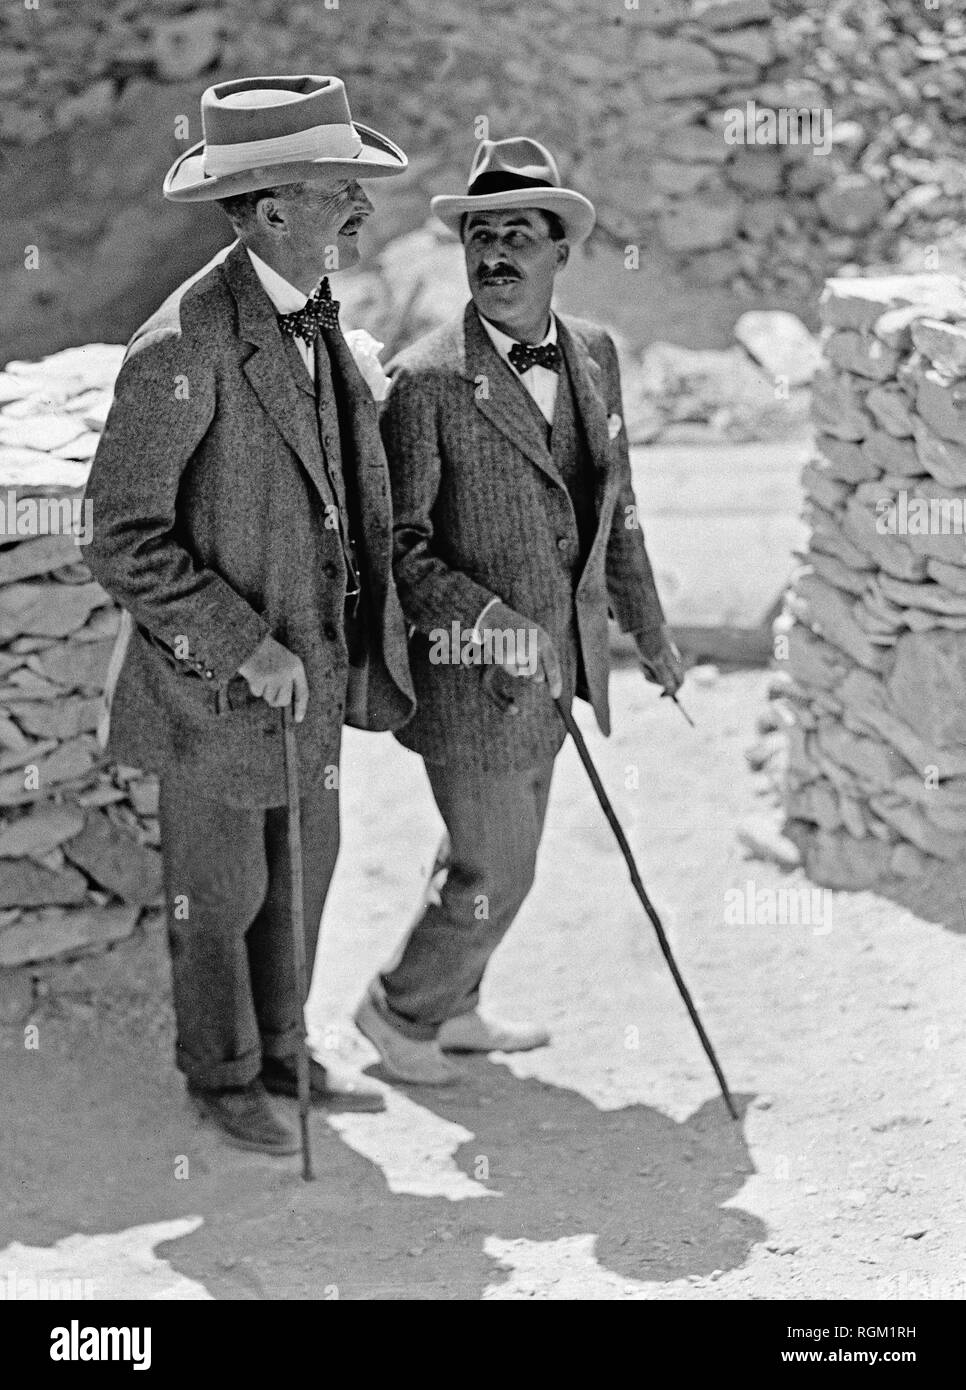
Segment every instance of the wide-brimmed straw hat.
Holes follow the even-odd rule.
[[[174,201],[204,201],[278,185],[312,180],[332,171],[362,179],[401,174],[409,163],[402,150],[381,133],[352,121],[344,84],[335,76],[310,75],[254,77],[218,83],[205,90],[201,102],[203,140],[177,158],[163,181],[163,196]]]
[[[466,195],[438,195],[431,200],[432,212],[448,227],[459,235],[462,218],[466,213],[514,208],[535,208],[556,214],[563,224],[567,240],[575,245],[587,239],[596,222],[596,211],[590,200],[574,190],[561,187],[560,175],[554,158],[542,144],[525,136],[497,141],[483,140],[478,147],[470,170]]]

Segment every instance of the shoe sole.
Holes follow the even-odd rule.
[[[408,1075],[396,1067],[386,1056],[379,1040],[360,1017],[362,1008],[354,1016],[355,1025],[379,1054],[381,1062],[386,1072],[395,1080],[410,1085],[441,1087],[454,1084],[462,1080],[462,1074],[458,1069],[454,1069],[454,1074],[437,1079],[430,1079]]]
[[[463,1044],[452,1044],[440,1043],[440,1047],[443,1052],[464,1055],[486,1055],[492,1052],[517,1053],[532,1051],[549,1045],[551,1040],[548,1038],[522,1044],[518,1043],[511,1046],[502,1046],[498,1043],[480,1047]]]

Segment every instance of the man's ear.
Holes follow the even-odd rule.
[[[258,201],[255,211],[255,219],[260,230],[271,234],[286,230],[287,226],[286,218],[277,199],[273,196],[266,196]]]
[[[569,260],[570,250],[569,241],[562,240],[555,243],[557,250],[557,257],[558,267],[562,269],[566,266]]]

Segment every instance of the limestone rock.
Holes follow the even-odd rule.
[[[735,326],[735,337],[773,378],[783,378],[791,387],[806,384],[812,380],[821,362],[821,353],[818,343],[795,315],[782,311],[749,311],[741,316]]]
[[[797,868],[800,862],[800,854],[794,843],[781,833],[780,828],[771,817],[757,815],[744,818],[737,826],[736,832],[739,842],[749,849],[752,857],[776,863],[786,869]]]
[[[966,445],[966,385],[954,386],[942,382],[936,378],[925,376],[920,380],[916,400],[916,406],[919,414],[940,436],[960,445]]]
[[[218,10],[199,10],[156,26],[152,40],[153,56],[159,76],[164,80],[173,82],[193,79],[210,67],[219,53],[223,17]]]
[[[82,829],[84,822],[83,814],[73,808],[65,806],[37,806],[19,819],[0,826],[0,859],[18,859],[28,855],[36,856],[44,854],[77,834]]]
[[[872,887],[888,873],[891,857],[891,847],[871,838],[857,839],[849,835],[819,831],[808,840],[804,856],[806,873],[812,881],[826,887],[856,890]]]
[[[921,306],[934,316],[966,318],[966,291],[957,279],[950,276],[924,274],[881,277],[834,278],[829,280],[821,296],[822,321],[829,327],[871,331],[883,314],[890,310],[916,305]]]
[[[146,904],[154,902],[161,892],[161,861],[158,853],[141,845],[111,822],[103,812],[95,810],[88,812],[82,831],[64,845],[66,857],[79,867],[104,888],[128,902]]]
[[[822,636],[839,648],[859,664],[873,670],[879,670],[882,665],[882,655],[856,622],[850,603],[833,587],[813,574],[804,576],[796,585],[795,594],[796,603],[800,616]]]
[[[912,328],[912,339],[915,345],[933,364],[940,372],[950,377],[966,376],[966,327],[929,318],[922,318]]]
[[[889,386],[875,386],[865,397],[865,407],[875,418],[878,425],[887,432],[897,438],[907,438],[912,436],[914,431],[914,422],[908,403],[908,398],[903,391]]]
[[[825,352],[831,362],[841,368],[878,382],[894,378],[899,359],[895,352],[877,339],[849,330],[840,330],[833,333],[825,345]]]
[[[742,206],[737,200],[724,198],[712,203],[700,198],[682,198],[662,214],[660,221],[661,236],[666,246],[676,253],[687,253],[724,246],[736,235]]]
[[[84,902],[88,885],[83,875],[68,867],[53,871],[28,860],[1,860],[0,865],[0,908],[76,904]]]
[[[816,374],[813,383],[812,412],[817,428],[832,436],[847,441],[861,441],[873,430],[874,421],[864,408],[864,395],[849,374],[823,370]]]
[[[16,581],[47,574],[63,565],[72,563],[79,558],[80,553],[72,537],[61,535],[41,535],[0,551],[0,586]]]
[[[52,908],[25,915],[17,922],[0,930],[0,967],[12,967],[75,954],[113,944],[130,936],[135,927],[140,909],[135,905],[123,904],[119,906],[89,906],[68,911]]]
[[[894,667],[886,682],[891,703],[899,717],[932,742],[943,747],[966,746],[966,702],[961,698],[966,676],[966,638],[956,632],[934,632],[929,634],[911,633],[903,637],[896,646]]]
[[[36,582],[29,584],[11,584],[0,590],[0,642],[23,633],[63,638],[83,625],[94,609],[110,601],[99,584],[61,585],[54,583]]]
[[[918,451],[911,441],[897,438],[883,430],[873,430],[862,443],[862,452],[868,463],[879,474],[890,474],[912,477],[921,476],[927,471],[920,459]]]
[[[836,230],[853,233],[865,231],[877,222],[887,209],[887,199],[881,188],[862,176],[857,174],[844,177],[820,192],[817,199],[818,206],[826,222]]]
[[[9,703],[8,708],[25,733],[42,738],[69,739],[82,733],[96,731],[104,702],[101,696],[88,698],[75,696],[55,701]]]
[[[868,455],[861,446],[853,442],[837,439],[833,436],[821,434],[816,439],[817,447],[826,462],[828,474],[833,477],[847,483],[856,484],[878,478],[882,470]]]

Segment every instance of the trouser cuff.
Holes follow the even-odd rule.
[[[206,1090],[220,1090],[248,1085],[258,1077],[261,1066],[261,1052],[256,1048],[234,1059],[217,1062],[207,1061],[192,1056],[179,1044],[176,1048],[176,1065],[193,1087]]]
[[[441,1024],[412,1021],[395,1012],[387,1001],[383,977],[379,976],[370,986],[369,993],[370,999],[375,1009],[386,1022],[399,1033],[415,1041],[434,1041],[438,1034]]]

